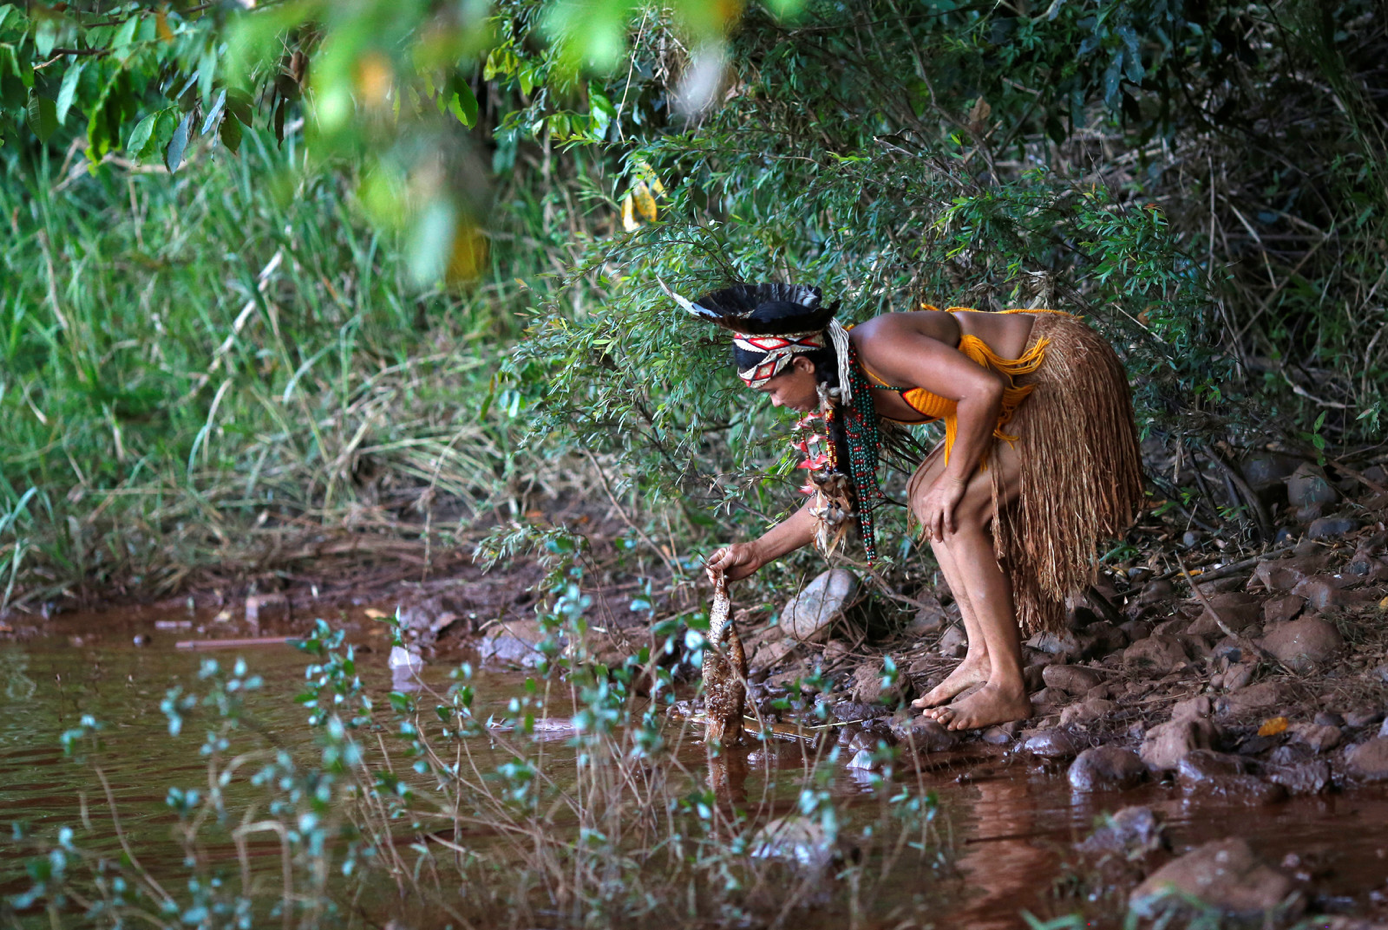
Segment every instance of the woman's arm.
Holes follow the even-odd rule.
[[[923,501],[922,523],[932,538],[938,539],[945,533],[955,531],[954,510],[992,439],[1002,401],[1004,382],[998,374],[977,364],[956,349],[917,331],[905,317],[885,316],[872,321],[874,325],[857,340],[860,357],[875,373],[892,384],[921,388],[956,402],[956,434],[946,469]]]
[[[817,529],[817,522],[810,512],[810,501],[792,515],[769,529],[759,538],[747,543],[736,543],[715,551],[706,562],[709,572],[722,571],[728,581],[734,581],[747,577],[766,564],[811,542]]]

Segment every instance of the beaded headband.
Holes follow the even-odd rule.
[[[808,353],[825,348],[825,333],[821,331],[771,336],[751,336],[740,334],[734,336],[734,345],[747,351],[765,354],[762,361],[750,368],[739,372],[739,376],[749,388],[760,388],[783,371],[795,355]]]

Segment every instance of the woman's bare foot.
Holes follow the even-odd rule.
[[[1009,722],[1028,719],[1032,713],[1032,707],[1021,681],[1015,686],[1005,688],[989,681],[983,688],[954,704],[926,711],[925,716],[930,716],[949,730],[974,729]]]
[[[964,659],[946,679],[926,694],[912,702],[912,708],[930,708],[945,704],[959,694],[975,685],[987,682],[990,672],[990,663],[986,652],[976,656],[970,653]]]

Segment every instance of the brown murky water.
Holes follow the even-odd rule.
[[[178,650],[174,643],[195,633],[154,631],[152,617],[126,622],[105,615],[65,620],[55,636],[0,643],[0,825],[7,838],[10,822],[23,821],[37,834],[88,821],[100,836],[109,817],[94,769],[65,757],[58,737],[86,713],[103,723],[100,762],[122,816],[122,825],[147,867],[175,866],[182,854],[169,835],[172,818],[165,803],[169,786],[195,786],[207,780],[197,732],[172,743],[160,702],[168,688],[190,683],[207,655],[227,663],[242,655],[266,685],[251,707],[257,722],[289,745],[309,743],[304,710],[289,699],[301,689],[307,656],[285,645],[209,653]],[[1388,789],[1368,789],[1259,807],[1186,796],[1170,786],[1154,785],[1117,795],[1072,794],[1062,770],[1048,770],[1022,758],[975,753],[961,752],[950,766],[900,784],[935,791],[940,799],[942,832],[952,844],[957,871],[952,878],[915,884],[908,879],[875,902],[873,913],[880,920],[926,891],[931,919],[940,927],[1007,928],[1026,926],[1021,910],[1048,917],[1073,911],[1076,902],[1058,894],[1075,859],[1070,850],[1103,812],[1134,804],[1148,805],[1163,814],[1177,852],[1226,835],[1244,835],[1265,858],[1276,863],[1290,852],[1315,861],[1314,902],[1323,908],[1364,915],[1375,913],[1371,892],[1388,890]],[[503,714],[508,700],[523,689],[522,673],[485,672],[474,679],[479,715]],[[854,809],[876,810],[879,803],[867,778],[839,764],[831,788],[851,823]],[[373,694],[381,698],[392,686],[381,638],[360,634],[359,672]],[[21,851],[7,840],[0,840],[0,894],[13,894],[27,887]],[[802,766],[783,752],[785,785],[768,784],[755,768],[743,788],[751,798],[793,791]],[[444,685],[448,666],[435,664],[424,673]],[[695,770],[702,764],[697,743],[689,742],[688,762]],[[135,634],[148,635],[147,645],[133,645]],[[556,751],[554,765],[573,765]]]

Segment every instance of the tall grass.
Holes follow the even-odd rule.
[[[538,257],[497,247],[491,283],[460,293],[409,285],[400,243],[373,230],[351,205],[352,178],[306,164],[293,136],[282,145],[252,134],[238,156],[191,166],[177,176],[107,165],[94,177],[46,161],[29,165],[13,154],[1,161],[0,206],[10,233],[0,261],[0,604],[41,603],[118,581],[157,591],[174,589],[201,567],[223,564],[273,570],[336,546],[368,550],[383,529],[426,550],[425,529],[444,538],[508,491],[507,397],[496,397],[495,361],[516,331],[517,276],[527,275]]]

